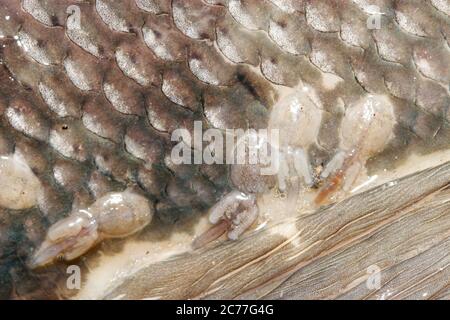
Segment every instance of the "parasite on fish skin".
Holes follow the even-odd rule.
[[[65,260],[72,260],[80,256],[101,240],[108,238],[118,238],[125,237],[142,229],[151,222],[153,215],[153,207],[146,198],[142,196],[127,190],[123,192],[110,193],[100,198],[92,205],[85,210],[78,210],[51,226],[44,241],[34,254],[29,265],[33,268],[43,266],[51,262],[56,258],[61,257]]]
[[[317,205],[321,205],[335,193],[340,190],[349,191],[369,157],[382,150],[392,137],[395,123],[394,108],[388,97],[383,96],[367,95],[347,109],[341,124],[340,148],[321,173],[320,179],[325,181],[314,200]],[[313,179],[310,161],[307,157],[306,148],[313,143],[317,143],[317,137],[321,120],[321,111],[310,99],[304,91],[300,91],[284,99],[275,106],[269,121],[269,129],[279,128],[281,137],[278,145],[271,145],[272,148],[277,148],[278,166],[277,170],[278,188],[282,191],[286,191],[286,180],[293,177],[290,167],[294,167],[297,175],[304,178],[305,187],[311,186]],[[228,239],[235,239],[256,220],[258,209],[253,195],[270,188],[269,177],[262,175],[259,165],[242,165],[236,164],[231,166],[231,179],[236,187],[240,192],[234,191],[223,198],[210,212],[210,222],[217,225],[221,217],[234,227],[228,234]],[[207,235],[211,237],[211,241],[220,236],[218,232],[208,231],[194,242],[194,248],[206,242]],[[211,229],[219,230],[218,226]]]
[[[280,139],[278,147],[280,155],[278,177],[278,186],[280,191],[284,192],[287,186],[288,180],[295,175],[290,168],[294,168],[296,174],[303,179],[304,183],[308,186],[312,186],[314,178],[308,153],[308,149],[313,145],[318,143],[318,136],[321,123],[323,110],[315,104],[307,93],[310,89],[305,86],[278,102],[273,108],[269,121],[269,130],[279,130],[280,134]]]
[[[281,191],[285,191],[289,182],[296,176],[302,178],[306,188],[312,186],[313,180],[313,174],[307,152],[309,146],[317,142],[317,137],[321,121],[322,112],[306,94],[306,90],[300,89],[277,103],[273,108],[269,121],[267,138],[255,132],[249,132],[239,139],[233,151],[233,157],[238,157],[240,145],[244,146],[246,163],[231,164],[230,179],[236,189],[223,197],[210,211],[209,219],[212,224],[217,224],[195,240],[193,246],[198,247],[217,238],[226,231],[226,224],[222,221],[228,221],[229,230],[227,235],[230,240],[235,240],[247,229],[251,226],[258,216],[258,208],[256,202],[256,196],[272,188],[278,181],[278,187]],[[249,163],[249,155],[252,147],[257,150],[259,159],[256,164]],[[272,130],[277,130],[277,139],[273,141]],[[273,166],[274,172],[270,172],[268,166]],[[263,171],[265,166],[267,171]]]
[[[232,152],[233,157],[238,161],[238,150],[244,150],[243,154],[246,160],[244,162],[231,165],[230,174],[230,179],[235,189],[226,195],[215,204],[209,211],[209,220],[211,224],[215,225],[208,230],[203,234],[197,237],[192,244],[193,248],[199,248],[221,236],[222,234],[227,233],[228,239],[235,240],[251,226],[256,220],[258,216],[258,208],[256,202],[256,195],[266,191],[275,185],[275,178],[274,174],[268,175],[261,174],[261,169],[266,166],[262,163],[261,155],[258,155],[258,160],[256,164],[249,163],[250,144],[257,142],[259,149],[262,148],[262,144],[269,144],[267,138],[258,136],[258,133],[252,131],[245,134],[239,138]]]
[[[358,176],[368,158],[383,149],[392,137],[393,133],[393,129],[396,122],[394,114],[394,107],[387,97],[381,96],[367,95],[347,109],[341,124],[341,137],[340,149],[327,165],[321,174],[321,178],[325,179],[325,183],[319,192],[315,200],[318,205],[325,201],[342,186],[344,192],[349,190]]]
[[[35,206],[38,200],[41,184],[39,180],[32,171],[20,154],[14,153],[13,155],[5,156],[0,156],[0,207],[2,207],[17,210],[29,208]]]

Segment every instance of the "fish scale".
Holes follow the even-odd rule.
[[[450,60],[450,8],[447,0],[415,1],[373,1],[383,13],[380,30],[368,30],[366,23],[370,13],[367,1],[259,0],[202,0],[69,1],[5,0],[0,10],[1,58],[0,85],[0,154],[8,154],[19,149],[42,183],[44,192],[37,207],[21,213],[0,209],[6,219],[1,225],[8,229],[14,219],[36,221],[29,229],[17,227],[22,240],[15,243],[12,251],[0,251],[2,271],[0,283],[42,283],[41,279],[26,269],[23,260],[42,239],[48,226],[68,214],[72,209],[85,207],[106,193],[135,186],[154,202],[158,219],[168,224],[211,206],[229,189],[228,170],[225,165],[172,165],[169,158],[171,148],[170,133],[177,128],[193,129],[193,120],[202,121],[204,128],[266,128],[270,110],[283,88],[294,87],[301,81],[313,87],[326,113],[319,132],[319,146],[310,150],[312,162],[325,163],[337,149],[339,124],[342,114],[339,101],[348,106],[366,92],[391,96],[399,124],[395,136],[378,162],[382,165],[401,157],[401,151],[418,144],[423,152],[448,147]],[[27,289],[32,297],[44,294],[43,289]],[[21,296],[4,289],[1,297]],[[20,272],[29,273],[32,280],[21,280]],[[2,243],[11,244],[11,239],[1,239]]]

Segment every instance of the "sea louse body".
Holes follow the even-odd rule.
[[[325,184],[319,192],[315,200],[316,204],[320,204],[341,188],[345,191],[349,191],[355,181],[360,174],[365,165],[366,161],[372,156],[382,151],[393,136],[393,130],[396,123],[394,112],[394,108],[388,97],[382,96],[367,95],[347,108],[341,124],[340,148],[335,155],[326,166],[321,174],[321,178],[325,180]]]

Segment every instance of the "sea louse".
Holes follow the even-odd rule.
[[[99,242],[107,238],[121,238],[137,232],[142,229],[150,223],[153,217],[154,206],[144,197],[129,190],[122,192],[109,193],[100,198],[89,207],[85,209],[78,210],[51,226],[44,241],[34,254],[29,264],[33,268],[43,266],[51,262],[57,258],[61,258],[65,260],[72,260],[80,256]]]
[[[346,109],[341,123],[340,134],[340,147],[318,176],[314,177],[307,151],[312,144],[316,144],[323,111],[306,95],[309,88],[305,87],[276,104],[269,120],[269,130],[280,129],[280,139],[276,141],[262,141],[269,144],[272,151],[276,150],[277,171],[275,175],[277,179],[263,174],[261,163],[255,164],[235,164],[231,166],[231,179],[236,189],[221,200],[210,210],[210,222],[218,225],[199,237],[194,244],[194,248],[208,242],[207,237],[210,236],[212,240],[220,235],[219,229],[223,233],[226,225],[222,220],[228,221],[228,226],[232,228],[227,237],[234,240],[248,228],[256,220],[258,210],[255,198],[257,194],[268,190],[274,186],[274,179],[278,182],[277,188],[282,192],[286,191],[287,183],[295,177],[302,178],[304,188],[310,188],[316,179],[316,184],[323,185],[318,191],[314,201],[317,205],[321,205],[341,190],[348,192],[363,169],[367,159],[383,150],[393,136],[393,129],[396,123],[393,106],[388,97],[384,96],[367,94]],[[242,143],[249,143],[251,138],[247,137]]]

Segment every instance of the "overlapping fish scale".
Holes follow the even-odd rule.
[[[46,177],[41,179],[41,194],[38,200],[38,206],[39,210],[43,216],[45,216],[50,223],[54,223],[59,220],[71,209],[71,196],[67,193],[60,187],[58,185],[51,175],[49,175]]]
[[[172,0],[172,18],[177,28],[185,35],[193,39],[209,39],[211,40],[215,38],[214,31],[214,27],[217,21],[221,19],[221,17],[224,13],[224,8],[219,6],[206,6],[202,0],[192,0],[188,1],[178,0]]]
[[[269,23],[268,32],[271,39],[285,52],[296,55],[307,55],[310,51],[309,37],[311,33],[305,17],[301,12],[294,12],[288,15],[282,14],[274,15]],[[298,31],[302,29],[302,33]]]
[[[420,37],[431,37],[435,38],[440,36],[440,30],[442,22],[439,18],[439,16],[435,11],[431,5],[423,5],[420,10],[417,10],[417,1],[397,1],[395,7],[395,20],[404,31],[412,35]]]
[[[450,97],[448,93],[444,87],[435,82],[431,80],[426,79],[422,79],[419,83],[416,91],[416,95],[415,100],[417,105],[423,109],[438,116],[446,112],[450,105]],[[447,114],[446,117],[447,121],[449,120]]]
[[[373,42],[371,33],[367,26],[367,20],[368,16],[362,11],[358,7],[354,6],[348,5],[345,10],[341,10],[341,15],[340,38],[346,45],[351,46],[358,47],[362,49],[369,49],[369,48]]]
[[[126,117],[114,110],[104,96],[97,96],[97,97],[87,100],[83,107],[83,111],[82,122],[87,129],[93,133],[99,136],[117,143],[121,142],[127,121]]]
[[[120,43],[115,50],[115,60],[120,69],[126,76],[140,85],[146,87],[153,85],[159,85],[160,81],[160,73],[158,65],[158,60],[152,56],[151,51],[138,39],[130,39],[130,41]]]
[[[21,4],[24,11],[31,15],[36,20],[45,25],[50,27],[55,26],[60,26],[65,24],[66,16],[67,9],[71,2],[62,0],[60,1],[44,0],[21,0]]]
[[[117,184],[114,180],[98,171],[93,171],[89,179],[88,183],[88,187],[90,192],[94,197],[96,199],[103,196],[109,192],[118,191],[124,187],[119,184]]]
[[[53,149],[63,156],[67,158],[82,162],[88,161],[90,157],[91,144],[87,138],[87,131],[80,121],[73,119],[64,119],[64,122],[56,122],[51,129],[48,143]]]
[[[164,133],[170,133],[177,129],[187,129],[192,134],[195,120],[201,121],[201,117],[195,114],[190,110],[170,100],[161,92],[155,89],[151,91],[146,100],[147,113],[149,121],[153,128]]]
[[[242,84],[236,84],[235,86],[215,89],[204,94],[204,111],[207,121],[214,127],[219,128],[224,130],[229,129],[236,129],[249,127],[258,129],[266,126],[266,120],[268,111],[260,101],[255,100],[253,96],[246,89]],[[242,110],[241,105],[245,105],[246,109]],[[247,119],[252,119],[251,123]],[[241,112],[245,112],[244,116]]]
[[[322,35],[321,37],[317,37],[312,40],[310,58],[311,62],[323,72],[334,74],[343,79],[349,79],[351,71],[347,62],[346,59],[349,55],[349,49],[343,46],[337,35]]]
[[[53,175],[56,182],[62,187],[68,191],[75,191],[85,182],[88,172],[87,167],[82,165],[78,162],[67,159],[60,157],[62,158],[56,159],[56,160],[53,166]]]
[[[384,79],[385,85],[389,92],[395,97],[406,100],[410,101],[414,101],[416,94],[416,90],[418,86],[419,76],[415,70],[409,69],[404,67],[400,65],[393,65],[391,69],[387,70],[384,74]]]
[[[261,48],[261,62],[260,66],[261,72],[267,80],[275,84],[293,87],[298,83],[301,78],[301,73],[300,66],[297,62],[300,60],[295,56],[281,50],[274,44],[267,44]]]
[[[144,11],[156,14],[168,13],[170,10],[170,2],[165,0],[134,0],[135,3],[137,7]]]
[[[253,32],[247,30],[237,22],[234,19],[229,13],[226,13],[223,19],[217,22],[215,29],[216,33],[216,42],[219,50],[229,61],[236,63],[243,63],[252,65],[256,65],[259,63],[258,54],[258,47],[257,38]]]
[[[235,81],[235,77],[236,70],[234,65],[229,63],[229,61],[225,60],[215,47],[212,42],[196,42],[190,47],[188,55],[188,64],[191,71],[199,80],[207,84],[215,86],[229,86]]]
[[[51,111],[55,113],[59,117],[74,117],[78,118],[81,117],[81,107],[83,98],[77,91],[65,72],[59,70],[55,70],[42,75],[38,84],[38,91],[41,97]]]
[[[17,82],[21,85],[26,88],[34,88],[38,85],[40,78],[44,76],[49,72],[50,72],[50,68],[48,68],[31,59],[28,55],[25,54],[19,45],[15,40],[10,40],[10,44],[5,46],[2,51],[4,62],[7,68],[9,73],[11,74],[12,80]]]
[[[269,24],[271,12],[277,8],[277,7],[267,0],[228,0],[227,6],[229,12],[233,17],[237,21],[241,24],[246,28],[250,30],[267,30]]]
[[[136,158],[141,160],[149,165],[161,162],[165,143],[161,137],[143,121],[140,121],[129,126],[126,131],[124,138],[125,148],[127,152]]]
[[[134,31],[138,29],[142,24],[143,20],[142,16],[135,4],[130,1],[95,0],[95,5],[97,14],[101,17],[102,21],[111,29],[115,31],[121,32],[125,32],[129,33]]]
[[[435,8],[448,16],[450,16],[450,4],[448,1],[444,0],[430,0],[431,3]]]
[[[157,57],[164,61],[185,61],[186,53],[187,46],[190,41],[186,36],[180,33],[169,15],[158,15],[148,14],[145,18],[145,23],[142,28],[142,35],[145,43]]]
[[[297,11],[300,12],[305,12],[305,5],[307,1],[308,0],[268,0],[271,2],[275,5],[281,10],[286,13],[291,14]]]
[[[162,91],[167,98],[174,103],[192,111],[195,111],[201,109],[201,94],[204,88],[204,86],[195,81],[195,78],[184,65],[177,65],[166,68],[162,75]]]
[[[134,179],[139,165],[141,164],[133,160],[133,158],[126,153],[122,152],[121,148],[117,148],[117,145],[108,141],[103,141],[92,153],[96,168],[103,174],[111,177],[115,180],[123,184],[125,184]]]
[[[167,184],[167,181],[170,176],[169,172],[156,167],[147,167],[143,165],[140,165],[137,170],[136,175],[136,180],[139,186],[144,190],[157,199],[161,199],[165,197],[165,192]]]
[[[21,26],[21,30],[16,35],[18,44],[27,56],[40,64],[45,66],[54,65],[60,65],[65,54],[64,48],[59,45],[63,41],[64,35],[55,28],[44,27],[39,23],[30,19]]]
[[[316,30],[320,32],[338,32],[340,29],[340,23],[339,10],[336,10],[340,4],[336,1],[308,1],[305,7],[306,19],[309,25],[310,25]]]
[[[375,40],[378,52],[381,58],[386,61],[406,65],[410,62],[411,53],[411,47],[409,46],[408,39],[404,37],[403,33],[397,25],[391,20],[384,20],[386,27],[379,29],[373,30],[373,36]]]
[[[440,83],[445,86],[450,82],[450,74],[448,66],[450,65],[450,51],[442,45],[437,46],[427,41],[425,41],[414,46],[413,53],[413,57],[414,63],[417,69],[421,74],[425,78],[433,80]]]
[[[140,116],[145,115],[145,101],[144,92],[141,86],[137,84],[133,81],[129,81],[127,78],[116,65],[112,65],[110,69],[106,71],[102,83],[103,92],[105,96],[116,111],[125,114]]]

